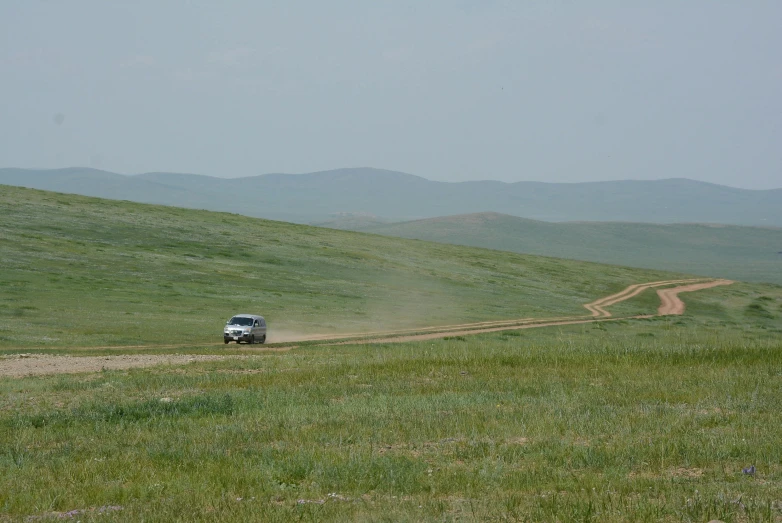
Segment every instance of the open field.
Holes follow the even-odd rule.
[[[724,305],[723,319],[708,314],[718,303],[755,303],[758,290],[740,284],[687,295],[690,315],[498,333],[421,342],[312,347],[229,360],[135,370],[0,380],[0,469],[0,513],[13,521],[83,509],[80,520],[315,520],[680,521],[777,521],[782,519],[782,433],[778,430],[782,405],[782,347],[778,320],[782,298],[779,289],[761,295],[764,310],[778,321]],[[756,466],[755,476],[742,475],[742,467]],[[640,308],[648,299],[647,290],[636,298]]]
[[[225,215],[4,188],[0,195],[0,349],[7,359],[64,354],[127,358],[165,357],[151,368],[94,368],[84,373],[0,378],[0,521],[54,521],[72,517],[82,521],[704,521],[782,521],[782,286],[739,282],[684,293],[685,315],[625,319],[616,316],[653,316],[659,309],[663,289],[668,313],[679,308],[667,288],[688,283],[628,288],[642,282],[690,280],[687,276],[325,230]],[[239,307],[258,307],[273,327],[286,326],[292,339],[315,333],[337,334],[520,318],[578,316],[598,322],[465,335],[456,329],[444,338],[409,341],[375,339],[346,345],[314,340],[287,350],[214,345],[224,320]],[[395,322],[376,311],[396,312]]]

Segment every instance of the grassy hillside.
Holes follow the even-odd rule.
[[[344,227],[386,235],[525,253],[638,267],[662,269],[749,281],[782,283],[782,228],[770,228],[691,224],[592,223],[548,223],[494,213],[482,213],[445,217],[390,224],[353,227],[351,223]]]
[[[336,213],[327,220],[314,222],[309,225],[334,229],[360,231],[372,227],[386,225],[390,223],[389,221],[367,213]]]
[[[235,312],[256,312],[265,315],[276,336],[286,331],[332,333],[521,317],[584,314],[583,303],[619,290],[631,283],[669,278],[669,273],[629,269],[362,234],[254,219],[243,216],[81,197],[4,186],[0,190],[0,319],[0,347],[88,346],[220,341],[223,323]]]
[[[623,221],[665,223],[691,222],[775,226],[782,226],[782,190],[751,191],[683,179],[671,179],[651,181],[618,181],[562,184],[534,182],[507,183],[494,181],[478,181],[459,183],[438,182],[403,173],[369,168],[344,169],[296,175],[276,174],[230,179],[175,173],[150,173],[132,176],[124,176],[92,169],[44,170],[0,169],[0,183],[84,195],[230,212],[301,223],[325,222],[335,213],[367,213],[394,221],[489,211],[548,221]]]
[[[512,316],[583,313],[580,304],[638,281],[661,279],[669,274],[279,223],[229,215],[0,187],[0,353],[0,364],[27,351],[79,354],[68,347],[184,341],[194,344],[175,351],[227,353],[225,361],[68,375],[0,379],[0,521],[379,521],[780,521],[782,510],[782,372],[782,286],[740,283],[685,295],[688,311],[682,316],[493,333],[413,343],[315,346],[234,357],[222,347],[200,347],[199,342],[218,340],[223,320],[237,310],[260,310],[275,328],[354,329],[389,323],[420,324]],[[623,310],[649,312],[659,305],[654,293],[646,291],[625,304]],[[754,476],[741,472],[754,464]]]

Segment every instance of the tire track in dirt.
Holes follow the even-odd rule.
[[[730,285],[734,281],[722,279],[710,282],[701,283],[697,283],[685,286],[657,290],[657,293],[662,303],[658,309],[658,316],[671,315],[680,315],[684,313],[685,309],[685,304],[677,295],[682,292],[690,292],[721,285]]]
[[[645,315],[614,317],[605,308],[627,300],[648,289],[670,285],[679,286],[656,290],[661,302],[657,315],[680,315],[686,309],[678,294],[682,292],[690,292],[733,283],[729,280],[681,279],[645,283],[631,285],[619,292],[584,305],[590,315],[548,318],[528,318],[482,322],[371,333],[313,336],[303,336],[293,342],[325,342],[321,345],[336,345],[370,343],[397,343],[428,340],[456,336],[463,336],[512,330],[624,320],[650,318],[655,315]],[[104,369],[119,370],[166,364],[175,365],[203,361],[218,361],[251,357],[247,355],[154,355],[66,356],[33,354],[29,355],[14,355],[0,357],[0,377],[11,377],[100,371]],[[79,349],[147,349],[223,346],[223,344],[209,344],[113,346],[105,347],[84,347]],[[280,352],[290,350],[295,346],[249,347],[248,352]]]
[[[664,296],[671,304],[659,309],[657,315],[682,314],[684,310],[684,305],[678,297],[678,293],[705,289],[721,285],[727,285],[734,282],[727,280],[708,280],[699,278],[693,279],[669,280],[630,285],[620,292],[583,305],[591,313],[590,317],[577,316],[573,317],[539,319],[515,325],[509,324],[485,328],[459,329],[423,334],[404,335],[378,339],[347,340],[336,344],[381,343],[388,343],[430,340],[452,336],[463,336],[511,330],[519,330],[551,326],[580,324],[631,319],[648,319],[656,315],[640,315],[615,318],[604,308],[627,300],[638,295],[646,289],[669,285],[689,284],[668,289],[657,290],[662,300]]]
[[[607,318],[612,316],[610,312],[606,311],[604,308],[626,300],[631,298],[650,288],[674,284],[697,282],[703,282],[705,279],[682,279],[678,280],[670,280],[631,285],[618,293],[605,297],[584,305],[593,315],[591,316]]]
[[[347,334],[311,335],[289,340],[295,342],[345,340],[349,338],[372,338],[380,336],[399,336],[408,334],[412,336],[424,335],[428,331],[435,333],[445,333],[477,329],[534,324],[545,322],[572,321],[583,316],[564,316],[563,317],[539,318],[524,318],[508,320],[500,320],[418,328],[410,329]],[[607,307],[634,297],[649,288],[682,283],[704,282],[704,278],[669,280],[631,285],[617,293],[583,305],[595,318],[610,318],[612,314],[602,308]]]
[[[497,327],[446,332],[447,333],[435,333],[399,336],[382,339],[356,340],[349,340],[333,344],[336,345],[342,345],[368,343],[398,343],[416,341],[422,341],[445,338],[452,336],[464,336],[496,332],[514,330],[520,330],[552,326],[571,325],[602,322],[606,322],[633,319],[645,319],[654,317],[654,315],[637,315],[639,316],[597,318],[575,319],[566,319],[551,321],[542,321],[522,325]]]

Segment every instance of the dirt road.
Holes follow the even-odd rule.
[[[728,280],[683,279],[653,282],[631,285],[620,292],[594,301],[584,305],[590,315],[548,318],[534,318],[481,322],[404,330],[345,335],[303,336],[293,341],[322,341],[324,345],[372,343],[398,343],[512,330],[516,330],[552,326],[581,324],[653,317],[649,315],[614,318],[605,308],[632,298],[647,289],[672,285],[678,286],[656,291],[661,300],[657,315],[675,315],[684,313],[685,307],[678,294],[682,292],[690,292],[733,283]],[[161,365],[175,365],[203,361],[214,361],[252,357],[231,355],[150,355],[83,356],[64,356],[25,354],[0,357],[0,377],[16,377],[55,374],[89,372],[124,369]],[[270,347],[260,348],[252,345],[252,352],[289,350],[294,347]],[[165,348],[182,348],[193,347],[187,345],[172,345]],[[139,349],[145,346],[131,347],[110,347],[117,349],[128,348]]]
[[[9,376],[16,377],[30,375],[41,375],[86,372],[98,372],[104,370],[118,370],[159,365],[177,365],[203,361],[223,360],[225,356],[215,355],[127,355],[105,356],[62,356],[35,354],[22,354],[0,357],[0,376]]]
[[[690,292],[721,285],[729,285],[733,283],[732,281],[723,279],[704,283],[697,283],[689,285],[672,288],[658,290],[657,293],[662,303],[658,309],[658,315],[680,315],[684,313],[685,309],[685,305],[677,295],[682,292]]]
[[[636,296],[647,289],[668,285],[687,283],[686,285],[656,291],[663,301],[657,315],[684,314],[684,303],[676,296],[680,292],[689,292],[734,283],[728,280],[719,280],[705,281],[701,279],[688,279],[686,280],[671,280],[632,285],[620,292],[583,305],[591,313],[591,317],[570,317],[539,319],[517,320],[513,322],[494,322],[501,325],[487,325],[475,324],[466,328],[410,335],[405,335],[371,340],[372,343],[379,343],[421,341],[452,336],[462,336],[511,330],[518,330],[551,326],[580,324],[597,322],[614,321],[622,319],[640,319],[653,317],[655,315],[643,315],[614,318],[604,308],[621,302]],[[354,344],[368,342],[365,340],[346,340],[338,344]]]
[[[674,280],[662,281],[639,284],[632,285],[620,292],[600,299],[584,305],[584,307],[591,312],[593,317],[604,318],[611,317],[611,313],[605,310],[604,308],[629,299],[639,294],[649,288],[657,287],[674,284],[699,282],[703,282],[703,279],[684,279],[680,280]]]

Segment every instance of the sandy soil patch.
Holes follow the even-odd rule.
[[[15,377],[21,377],[35,375],[46,375],[67,373],[94,372],[105,370],[116,370],[145,367],[159,365],[179,365],[204,361],[218,361],[223,360],[232,356],[208,355],[127,355],[105,356],[69,356],[26,354],[0,357],[0,376]]]

